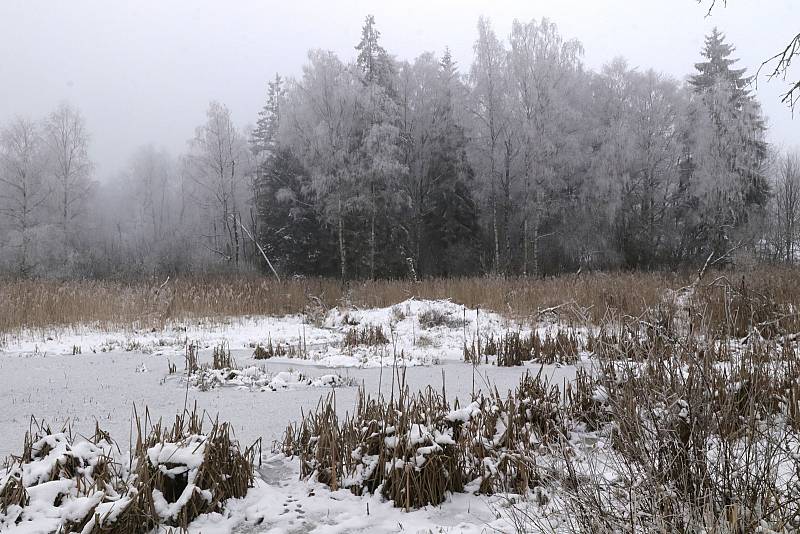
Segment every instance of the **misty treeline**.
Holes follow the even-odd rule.
[[[582,65],[582,44],[561,36],[554,24],[546,19],[515,23],[506,40],[498,37],[487,20],[480,19],[472,64],[462,69],[449,53],[424,53],[412,61],[399,59],[383,48],[374,19],[368,16],[352,58],[342,59],[330,51],[312,50],[299,78],[274,77],[268,84],[266,102],[253,127],[238,128],[225,105],[213,102],[190,140],[187,153],[177,156],[148,145],[137,150],[123,172],[100,183],[94,181],[87,150],[91,139],[79,110],[64,104],[42,120],[16,118],[2,125],[0,146],[0,261],[3,272],[31,276],[114,276],[219,271],[267,270],[267,257],[279,276],[320,275],[347,278],[450,276],[486,273],[540,275],[580,269],[658,269],[703,264],[710,255],[793,262],[800,254],[800,155],[778,151],[765,143],[766,124],[743,69],[735,68],[734,49],[717,30],[708,36],[684,82],[653,71],[634,68],[617,58],[596,73]]]

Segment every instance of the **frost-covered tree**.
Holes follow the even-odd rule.
[[[800,257],[800,152],[790,152],[781,156],[777,162],[773,187],[773,213],[778,249],[783,260],[789,263],[796,263]]]
[[[439,89],[439,67],[434,54],[428,53],[417,57],[413,64],[405,63],[401,66],[399,97],[401,105],[401,130],[403,154],[403,162],[407,170],[401,181],[401,188],[408,205],[404,227],[407,231],[408,256],[416,274],[427,267],[423,264],[423,251],[425,240],[425,218],[431,208],[431,196],[438,184],[439,176],[431,171],[436,123],[436,101]]]
[[[84,119],[80,111],[63,102],[59,107],[46,118],[44,125],[44,135],[48,148],[48,156],[52,175],[55,183],[54,200],[64,238],[65,247],[72,239],[73,227],[76,219],[84,213],[86,201],[91,189],[90,175],[93,167],[88,155],[89,135]]]
[[[264,174],[266,163],[278,148],[281,112],[285,98],[285,81],[277,72],[275,78],[268,83],[267,100],[264,106],[258,115],[257,123],[250,136],[250,144],[253,155],[253,172],[250,176],[253,208],[251,212],[250,220],[253,235],[258,235],[262,233],[258,225],[260,217],[258,215],[259,210],[263,208],[264,199],[260,198],[260,192],[263,188]],[[255,259],[260,262],[260,257]]]
[[[136,207],[138,221],[145,231],[145,235],[154,242],[162,241],[171,229],[174,177],[174,165],[168,153],[164,150],[155,149],[151,144],[138,149],[133,155],[131,163],[132,199]]]
[[[262,163],[273,151],[277,143],[282,108],[285,95],[284,79],[277,73],[274,79],[268,83],[267,102],[259,113],[256,125],[251,134],[250,141],[252,150],[258,164]]]
[[[432,159],[430,173],[437,186],[432,192],[431,207],[425,219],[428,262],[427,274],[446,276],[456,273],[471,274],[479,272],[482,267],[480,262],[481,230],[479,226],[479,210],[474,198],[474,176],[466,154],[467,141],[464,126],[460,123],[456,108],[464,104],[466,91],[458,75],[457,67],[447,49],[439,63],[438,76],[439,83],[435,106]]]
[[[492,241],[492,268],[495,272],[501,268],[500,249],[500,229],[498,225],[498,185],[499,171],[498,167],[503,131],[506,126],[504,113],[505,91],[504,85],[507,54],[502,42],[498,39],[488,20],[482,17],[478,23],[478,37],[474,45],[474,58],[470,71],[472,125],[471,132],[471,160],[476,171],[479,183],[483,186],[489,207]]]
[[[626,266],[652,268],[668,264],[675,251],[678,238],[675,226],[675,198],[679,190],[680,170],[678,164],[681,152],[679,129],[687,101],[675,81],[651,71],[640,73],[634,70],[628,70],[624,64],[618,63],[606,70],[605,85],[615,104],[611,107],[613,111],[605,119],[605,142],[601,145],[596,172],[605,174],[616,196],[616,212],[613,217],[615,237],[622,261]]]
[[[408,231],[409,250],[416,274],[423,275],[474,271],[480,267],[479,232],[477,225],[478,212],[472,197],[474,185],[465,152],[466,138],[462,127],[456,119],[455,107],[463,104],[465,89],[458,78],[452,58],[447,53],[440,62],[433,54],[427,53],[418,57],[413,64],[404,64],[401,69],[399,98],[401,103],[401,134],[403,141],[403,161],[407,171],[402,177],[401,188],[409,206],[403,227]]]
[[[230,112],[227,107],[217,102],[211,102],[206,114],[206,122],[197,128],[186,160],[188,173],[195,185],[195,200],[209,215],[207,219],[210,227],[205,228],[204,238],[208,249],[234,265],[238,266],[242,253],[243,242],[240,227],[242,223],[241,211],[248,198],[247,177],[251,174],[252,164],[251,153],[247,146],[246,137],[239,132],[232,120]]]
[[[695,140],[690,153],[693,173],[691,179],[699,201],[704,206],[700,234],[713,250],[719,250],[730,246],[729,242],[735,234],[746,226],[753,211],[764,207],[768,199],[769,189],[764,171],[767,152],[765,137],[765,126],[760,106],[748,89],[750,78],[746,77],[744,69],[733,68],[737,60],[731,57],[734,47],[726,42],[723,34],[716,29],[707,37],[701,54],[705,60],[694,65],[698,73],[690,78],[690,85],[695,96],[693,110],[693,136]]]
[[[316,205],[315,192],[310,174],[299,159],[286,147],[274,150],[264,164],[258,183],[259,240],[276,269],[283,275],[331,275],[337,273],[335,236],[320,218]]]
[[[34,227],[43,222],[43,207],[47,201],[50,193],[50,188],[45,175],[45,149],[39,125],[26,118],[16,118],[0,131],[0,215],[10,221],[12,246],[17,250],[8,251],[16,257],[15,268],[17,273],[24,276],[30,274],[33,267],[32,235]]]
[[[394,92],[395,72],[394,62],[380,43],[380,33],[377,29],[374,16],[368,14],[363,25],[361,39],[355,48],[358,52],[356,60],[356,65],[363,74],[366,83],[383,87],[390,95]]]
[[[146,145],[136,149],[125,168],[114,176],[101,183],[94,201],[98,204],[94,218],[100,227],[99,246],[104,247],[109,264],[104,269],[132,274],[153,273],[174,274],[192,270],[192,248],[203,242],[193,231],[203,223],[201,218],[187,217],[186,194],[178,162],[175,157],[162,148]]]
[[[335,227],[339,265],[339,275],[343,280],[348,278],[348,244],[346,236],[346,218],[360,208],[359,189],[361,144],[365,127],[363,110],[365,106],[363,85],[353,68],[344,64],[331,52],[317,50],[309,52],[309,63],[304,66],[302,79],[289,83],[285,112],[281,125],[281,139],[310,172],[318,204],[324,220]]]
[[[364,113],[365,127],[361,144],[361,165],[363,188],[368,197],[366,208],[369,228],[368,241],[367,266],[370,278],[375,278],[378,258],[379,239],[382,245],[388,245],[393,241],[389,235],[391,228],[379,220],[378,212],[384,212],[384,221],[389,221],[388,213],[397,213],[395,190],[398,176],[404,171],[400,162],[398,116],[398,106],[395,100],[397,79],[394,61],[380,44],[380,33],[376,27],[374,17],[370,14],[365,20],[360,41],[355,48],[358,52],[356,67],[362,81],[366,98]],[[383,266],[392,261],[392,257],[383,257]]]
[[[588,126],[575,123],[574,101],[570,99],[575,89],[585,82],[580,79],[582,47],[577,40],[565,40],[559,33],[555,24],[544,18],[526,23],[514,21],[510,38],[509,68],[508,72],[513,113],[513,129],[519,132],[521,143],[520,172],[522,184],[514,193],[521,197],[521,211],[522,273],[539,274],[539,257],[540,225],[547,215],[546,208],[552,202],[547,202],[560,187],[556,183],[556,176],[560,173],[558,154],[567,154],[577,160],[579,155],[566,148],[576,139],[571,139],[571,133]]]
[[[777,78],[783,81],[789,80],[786,92],[782,94],[781,101],[786,104],[793,110],[795,106],[800,100],[800,80],[793,77],[796,72],[792,70],[792,66],[800,55],[800,32],[790,38],[783,47],[778,49],[775,53],[765,59],[761,67],[767,71],[767,79]],[[727,0],[720,2],[716,0],[697,0],[698,3],[706,3],[708,6],[708,14],[710,16],[719,3],[727,6]]]

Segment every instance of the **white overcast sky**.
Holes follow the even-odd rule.
[[[470,64],[478,16],[489,16],[500,38],[507,38],[513,20],[547,17],[556,23],[564,36],[578,38],[585,47],[584,63],[595,70],[618,55],[641,69],[653,68],[682,79],[692,71],[705,35],[716,24],[738,48],[739,65],[754,71],[762,60],[779,50],[800,28],[800,0],[729,0],[727,8],[718,8],[709,19],[695,0],[345,0],[0,0],[0,123],[18,114],[39,119],[64,99],[82,109],[92,133],[92,153],[100,180],[123,167],[134,148],[151,142],[176,154],[185,150],[211,99],[228,105],[238,125],[253,123],[264,100],[266,83],[276,73],[298,75],[309,47],[334,50],[343,58],[352,58],[365,14],[374,13],[386,49],[401,59],[410,59],[427,50],[439,53],[449,45],[463,72]],[[800,145],[800,117],[792,120],[790,111],[778,102],[783,84],[760,82],[757,92],[771,125],[770,141],[786,146]]]

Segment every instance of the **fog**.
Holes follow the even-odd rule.
[[[90,155],[95,164],[94,179],[103,180],[126,165],[134,149],[149,142],[175,153],[184,152],[211,99],[227,104],[237,125],[254,123],[265,98],[266,82],[276,74],[298,76],[309,48],[331,49],[345,60],[353,58],[365,14],[375,14],[385,48],[400,59],[411,59],[428,50],[441,53],[447,45],[464,73],[471,63],[478,16],[487,15],[500,39],[507,39],[513,19],[550,18],[566,38],[577,38],[584,44],[586,66],[596,70],[619,54],[643,70],[651,67],[681,79],[692,71],[705,36],[715,24],[726,34],[741,59],[739,65],[751,73],[797,32],[798,9],[795,0],[735,1],[706,17],[707,6],[688,0],[573,0],[545,1],[407,0],[400,2],[339,1],[273,1],[143,0],[137,2],[17,0],[3,0],[0,5],[0,123],[19,114],[36,118],[46,115],[64,99],[81,110],[91,133]],[[768,141],[783,145],[796,145],[800,129],[778,97],[786,85],[761,79],[756,91],[769,122]]]
[[[650,1],[482,2],[473,1],[327,2],[186,1],[113,3],[89,0],[76,2],[2,2],[0,12],[0,276],[107,278],[222,272],[261,272],[275,277],[320,276],[347,280],[443,277],[481,274],[538,276],[585,270],[701,268],[710,254],[733,261],[795,262],[800,255],[800,161],[796,123],[780,96],[790,85],[760,76],[756,88],[749,82],[764,60],[781,51],[796,33],[794,1],[717,3],[716,10],[693,0]]]

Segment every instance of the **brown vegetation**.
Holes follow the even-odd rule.
[[[794,532],[800,527],[800,364],[796,307],[798,291],[791,270],[777,270],[757,276],[753,273],[738,274],[737,284],[722,274],[697,281],[681,292],[663,292],[639,313],[609,306],[584,345],[595,356],[593,369],[579,368],[576,379],[562,390],[539,377],[525,376],[516,390],[503,397],[497,391],[475,395],[469,410],[458,412],[441,391],[411,395],[402,388],[389,398],[369,398],[362,391],[353,415],[337,419],[332,396],[286,431],[282,451],[300,458],[302,476],[313,477],[333,488],[348,487],[355,493],[380,491],[398,507],[411,508],[443,501],[447,492],[470,491],[532,495],[534,504],[547,503],[549,493],[558,494],[559,506],[540,514],[512,504],[507,511],[520,532],[551,531],[541,517],[560,513],[562,529],[584,532],[683,532],[738,533],[759,531]],[[560,331],[546,340],[511,333],[467,354],[496,355],[500,365],[577,352],[577,340]],[[631,290],[607,296],[606,301],[634,294]],[[422,427],[431,438],[418,439]]]
[[[389,341],[380,325],[367,325],[362,328],[352,327],[346,334],[343,342],[345,347],[368,346],[381,346],[389,343]]]
[[[506,367],[517,366],[529,361],[544,364],[573,364],[577,362],[579,346],[578,338],[574,331],[568,331],[560,328],[553,334],[547,332],[542,338],[537,331],[533,331],[528,337],[521,336],[518,332],[508,332],[496,340],[491,336],[482,349],[482,354],[489,356],[496,356],[496,365]],[[464,359],[471,362],[474,355],[468,346]]]
[[[526,317],[542,318],[556,314],[573,321],[589,321],[597,325],[609,314],[640,316],[663,300],[665,288],[678,289],[691,283],[693,274],[619,273],[591,273],[540,279],[487,277],[473,278],[429,279],[418,282],[403,280],[341,283],[324,279],[296,279],[279,282],[269,278],[251,275],[216,277],[187,277],[161,282],[144,280],[127,282],[100,281],[0,280],[0,333],[10,333],[22,328],[41,328],[93,323],[101,328],[125,327],[132,328],[161,327],[165,321],[250,315],[276,315],[304,313],[309,316],[337,305],[347,303],[364,307],[386,307],[412,297],[433,299],[448,298],[463,305]],[[751,293],[769,295],[780,303],[800,302],[800,275],[795,268],[761,267],[756,271],[727,273],[725,280],[735,280],[727,287],[739,290],[742,278]],[[725,319],[721,305],[722,291],[713,289],[723,283],[723,278],[699,293],[715,318]]]
[[[302,477],[312,477],[334,489],[347,488],[357,495],[379,490],[398,507],[409,509],[443,502],[448,492],[462,492],[467,483],[475,482],[481,493],[490,494],[513,486],[521,493],[539,484],[541,478],[534,456],[539,445],[558,441],[565,433],[559,411],[559,391],[541,375],[526,374],[515,391],[504,398],[498,391],[476,397],[472,403],[460,409],[457,401],[453,404],[447,401],[445,393],[430,389],[413,395],[403,384],[403,377],[398,375],[399,389],[390,398],[372,397],[360,389],[354,413],[341,419],[336,414],[334,393],[320,401],[316,410],[304,416],[300,423],[289,426],[278,448],[285,454],[299,457]]]

